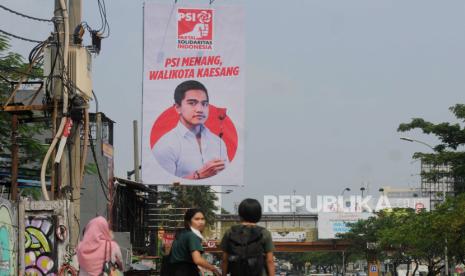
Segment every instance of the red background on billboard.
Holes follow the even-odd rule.
[[[222,138],[226,146],[228,155],[229,161],[233,160],[237,149],[238,141],[238,137],[236,129],[231,119],[227,116],[225,108],[219,108],[209,104],[209,115],[205,125],[211,132],[218,136],[222,130],[223,136]],[[152,126],[150,137],[150,147],[153,148],[156,143],[161,137],[174,128],[175,128],[179,121],[179,115],[174,106],[164,111],[157,119]],[[222,120],[219,118],[225,118]]]
[[[202,12],[207,12],[210,16],[210,20],[207,24],[208,24],[209,31],[208,29],[208,35],[201,38],[196,39],[199,40],[212,40],[213,36],[213,11],[208,9],[178,9],[178,37],[190,32],[194,29],[195,25],[201,23],[198,19],[198,15]],[[196,15],[196,20],[194,21],[188,21],[179,17],[181,13],[191,13]]]

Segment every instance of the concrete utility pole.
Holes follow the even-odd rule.
[[[57,48],[52,50],[52,60],[59,59],[54,68],[53,75],[62,76],[70,82],[65,85],[61,78],[55,78],[53,84],[53,96],[55,105],[60,103],[62,108],[55,108],[53,118],[55,126],[60,125],[59,130],[53,129],[54,142],[51,147],[54,148],[56,145],[57,134],[64,140],[59,143],[58,151],[54,151],[51,159],[57,172],[52,172],[52,176],[56,176],[57,190],[59,195],[65,199],[69,195],[71,203],[70,209],[68,215],[70,219],[69,232],[70,247],[72,251],[77,245],[79,235],[80,213],[81,165],[81,153],[80,132],[82,125],[79,121],[75,121],[73,126],[69,125],[70,122],[69,97],[72,92],[71,83],[79,88],[79,84],[71,72],[78,70],[76,61],[69,63],[70,57],[69,52],[70,47],[80,47],[80,45],[73,45],[73,41],[72,37],[73,31],[81,21],[81,0],[69,0],[69,6],[66,6],[67,0],[55,0],[55,6],[54,15],[58,23],[58,28],[57,39],[60,43],[60,49]],[[48,194],[44,197],[48,200]],[[63,136],[70,139],[63,139]],[[51,183],[56,183],[54,179]],[[66,187],[70,189],[62,189]],[[58,166],[55,165],[59,162]]]
[[[61,119],[63,115],[61,108],[59,108],[59,103],[61,102],[63,90],[63,84],[60,78],[53,78],[52,86],[54,105],[54,110],[52,116],[53,123],[52,136],[53,138],[57,133],[57,127],[60,123]],[[52,192],[51,199],[54,199],[55,196],[54,191],[58,192],[61,185],[63,185],[62,181],[67,178],[60,173],[64,170],[66,170],[66,166],[65,162],[61,162],[61,164],[57,166],[52,162],[52,177],[55,179],[52,179],[51,184],[55,186],[51,188]],[[57,22],[57,31],[55,41],[64,41],[64,32],[63,19],[61,9],[60,0],[55,0],[54,17]],[[51,52],[52,57],[51,60],[55,60],[59,54],[60,51],[63,52],[64,45],[59,45],[55,48],[52,48]],[[58,59],[55,65],[54,71],[50,73],[56,76],[60,76],[63,69],[62,64]],[[56,156],[56,149],[53,149],[52,154],[51,160],[54,160]],[[57,48],[60,47],[61,49]]]
[[[76,247],[79,240],[80,228],[80,203],[81,181],[81,139],[80,134],[82,125],[78,122],[73,122],[76,124],[74,130],[73,138],[70,142],[71,157],[70,164],[71,170],[72,200],[71,198],[72,213],[74,217],[71,218],[70,233],[70,243],[72,250]],[[73,34],[75,29],[81,22],[82,3],[81,0],[69,0],[69,12],[70,46],[74,45],[73,38]],[[74,62],[73,64],[69,64],[70,67],[74,65],[74,68],[69,68],[69,71],[74,71],[79,70]],[[75,85],[79,87],[80,84],[71,75],[70,78]],[[77,45],[78,48],[81,45]]]

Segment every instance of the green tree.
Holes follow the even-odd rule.
[[[365,220],[360,220],[354,223],[349,223],[350,231],[346,233],[338,234],[337,233],[337,237],[351,241],[351,245],[348,249],[348,254],[353,256],[357,256],[361,259],[370,260],[379,260],[383,259],[384,250],[383,252],[378,245],[379,241],[379,232],[383,225],[383,221],[379,219],[375,216],[372,216]]]
[[[219,210],[215,203],[219,199],[209,186],[172,186],[170,190],[171,194],[172,206],[178,208],[197,208],[203,211],[206,218],[207,223],[211,225],[215,222],[215,212]]]
[[[341,271],[342,265],[342,252],[310,252],[303,255],[309,263],[320,273],[337,272]]]
[[[386,257],[392,262],[395,276],[397,273],[397,267],[401,264],[407,264],[407,275],[410,270],[410,264],[413,260],[411,256],[405,253],[409,245],[409,241],[413,237],[404,231],[404,227],[410,223],[411,217],[415,214],[413,209],[396,208],[390,211],[379,211],[377,220],[383,223],[377,223],[381,226],[378,231],[377,235],[379,242],[379,247],[386,251]]]
[[[420,118],[413,118],[410,123],[403,123],[399,125],[398,130],[400,132],[404,132],[419,128],[423,133],[436,136],[440,141],[440,143],[434,147],[435,153],[423,153],[419,152],[415,153],[413,157],[416,159],[420,159],[433,165],[449,164],[452,168],[452,175],[454,178],[454,189],[457,194],[465,191],[465,152],[459,150],[460,147],[465,145],[465,128],[459,124],[465,122],[465,104],[456,104],[448,109],[456,116],[458,122],[452,123],[446,122],[435,124]],[[439,172],[433,170],[432,172],[423,174],[428,178],[433,179],[440,177]]]
[[[450,259],[455,259],[459,263],[465,264],[465,236],[462,234],[465,233],[465,194],[461,194],[456,197],[449,198],[435,210],[436,216],[436,222],[435,224],[436,230],[443,234],[443,237],[447,243],[448,251]]]
[[[442,231],[441,230],[442,227],[440,221],[436,212],[428,212],[424,211],[412,217],[412,221],[404,228],[404,233],[409,233],[411,236],[410,241],[410,245],[406,253],[410,255],[415,259],[422,260],[428,267],[428,275],[435,275],[441,271],[444,267],[442,263],[444,256],[445,239]]]
[[[28,80],[40,80],[42,73],[41,64],[35,66],[28,72],[29,63],[24,60],[21,55],[10,51],[9,41],[7,37],[0,35],[0,106],[4,104],[11,93],[13,87],[11,82],[18,81],[26,75]],[[43,132],[46,126],[42,123],[27,123],[21,120],[17,132],[17,140],[19,147],[19,165],[20,173],[25,174],[29,177],[34,178],[38,175],[38,169],[41,160],[45,154],[46,148],[36,137]],[[11,169],[10,161],[8,159],[12,145],[11,136],[11,130],[12,114],[9,112],[0,111],[0,152],[3,158],[0,159],[0,169],[5,173],[9,173]]]
[[[464,258],[465,244],[463,233],[465,229],[465,219],[463,215],[465,211],[465,196],[461,195],[455,198],[450,198],[436,210],[430,212],[424,211],[416,213],[411,209],[394,209],[390,211],[379,211],[377,215],[364,221],[360,221],[351,225],[351,230],[347,233],[340,235],[344,239],[351,241],[350,252],[357,254],[365,253],[367,259],[389,260],[394,264],[393,274],[397,273],[398,264],[406,264],[409,271],[416,272],[420,263],[428,266],[428,275],[437,275],[444,267],[444,250],[447,243],[449,257],[454,257],[462,262]],[[413,269],[408,265],[413,262],[417,264]]]

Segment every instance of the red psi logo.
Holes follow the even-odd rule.
[[[211,50],[213,42],[213,10],[209,9],[196,9],[178,8],[178,33],[177,40],[179,49]]]

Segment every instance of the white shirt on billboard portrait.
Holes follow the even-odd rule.
[[[214,159],[218,159],[225,160],[226,165],[229,163],[227,153],[227,149],[223,140],[218,136],[212,133],[208,128],[203,125],[201,127],[201,137],[200,142],[202,149],[200,150],[199,145],[196,138],[196,134],[183,125],[180,121],[177,126],[159,139],[152,149],[154,155],[160,166],[173,175],[180,177],[185,177],[202,168],[205,164]]]

